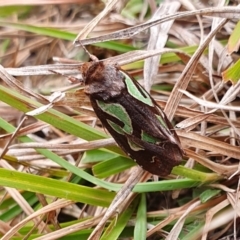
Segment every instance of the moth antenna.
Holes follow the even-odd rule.
[[[92,61],[96,62],[100,61],[99,60],[96,56],[91,54],[81,42],[79,39],[79,43],[84,50]]]

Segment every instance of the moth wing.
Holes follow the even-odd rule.
[[[165,176],[170,174],[172,170],[172,168],[180,164],[182,160],[182,151],[177,145],[170,143],[172,142],[167,142],[161,146],[151,143],[144,141],[132,135],[127,135],[128,142],[130,146],[134,144],[134,145],[140,149],[142,149],[141,152],[141,156],[143,157],[135,159],[136,162],[144,169],[156,175]],[[134,156],[130,156],[133,157],[134,159]]]
[[[156,139],[156,141],[161,142],[171,142],[181,148],[179,139],[173,128],[172,124],[169,121],[164,113],[150,95],[148,95],[152,102],[152,106],[145,105],[139,100],[128,94],[124,94],[123,96],[118,98],[118,101],[128,110],[128,114],[136,117],[134,118],[132,117],[132,123],[135,133],[134,135],[141,138],[140,134],[146,134],[151,137]]]

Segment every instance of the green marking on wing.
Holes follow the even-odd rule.
[[[121,73],[125,76],[125,80],[129,94],[138,100],[150,106],[154,106],[154,105],[148,93],[141,87],[141,89],[145,94],[145,96],[142,95],[142,94],[134,83],[128,75],[121,71]]]
[[[141,138],[143,141],[155,144],[158,142],[159,142],[159,140],[146,133],[143,131],[141,133]]]
[[[166,129],[168,129],[168,127],[165,122],[163,118],[161,116],[157,115],[155,115],[159,121],[162,126]]]
[[[115,123],[110,120],[107,120],[108,123],[111,127],[112,128],[117,132],[122,135],[124,135],[124,131],[123,130],[119,125]]]
[[[106,113],[116,118],[121,121],[124,125],[122,129],[118,124],[117,124],[109,120],[107,120],[111,127],[115,130],[121,134],[124,132],[131,135],[133,131],[131,119],[128,114],[124,107],[119,104],[115,103],[105,103],[101,101],[97,101],[98,106]]]
[[[130,147],[133,151],[140,151],[145,149],[143,148],[142,148],[133,142],[129,139],[127,139],[128,143]]]

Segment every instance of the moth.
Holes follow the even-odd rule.
[[[79,69],[82,74],[85,87],[84,92],[89,98],[94,111],[102,124],[108,131],[126,154],[145,170],[155,175],[164,176],[169,175],[173,167],[179,165],[183,156],[183,151],[178,137],[171,123],[155,101],[138,82],[116,64],[109,63],[96,60],[82,64]]]

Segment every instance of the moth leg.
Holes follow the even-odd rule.
[[[83,79],[72,76],[69,76],[59,72],[53,70],[49,70],[49,71],[54,73],[65,77],[73,84],[78,84],[83,85],[84,83]]]

